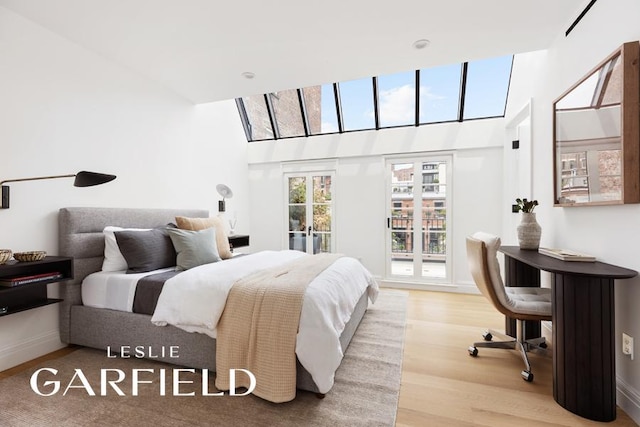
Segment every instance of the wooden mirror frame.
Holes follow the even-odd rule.
[[[554,206],[566,207],[571,206],[615,205],[631,203],[640,203],[640,76],[639,69],[640,45],[638,41],[626,43],[610,55],[584,77],[553,102],[553,164]],[[558,119],[559,117],[557,104],[567,97],[572,91],[609,64],[617,56],[621,68],[620,119],[620,199],[579,201],[573,200],[561,195],[562,175],[562,164],[558,154],[560,141],[558,141],[559,129]],[[594,136],[593,142],[590,137],[581,137],[575,140],[569,139],[565,143],[573,141],[592,141],[585,144],[596,143],[596,139],[604,137]],[[586,193],[589,198],[593,196],[590,192],[590,184],[586,184]],[[607,85],[611,72],[604,79],[600,78],[599,82],[606,81],[602,86]],[[606,105],[588,106],[592,110],[598,110]],[[566,108],[564,111],[573,110],[579,111],[586,108]],[[589,183],[589,174],[583,176],[583,182]],[[603,139],[615,140],[616,136]],[[588,151],[583,151],[586,160]],[[598,162],[600,165],[602,161],[598,156]],[[617,102],[608,106],[616,106]]]

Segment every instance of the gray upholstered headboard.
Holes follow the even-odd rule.
[[[103,229],[107,226],[118,226],[128,228],[152,228],[162,226],[175,221],[175,216],[200,217],[209,217],[209,211],[198,209],[164,209],[72,207],[59,209],[59,256],[69,256],[74,258],[74,279],[61,284],[60,297],[64,299],[60,306],[60,326],[61,338],[63,342],[68,342],[68,336],[71,306],[82,304],[80,286],[83,279],[89,274],[101,270],[104,252],[104,242]]]

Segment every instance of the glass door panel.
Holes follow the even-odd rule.
[[[422,228],[421,232],[422,248],[422,266],[421,273],[422,277],[437,278],[446,278],[445,262],[446,256],[446,161],[428,161],[421,164],[422,176]]]
[[[331,252],[332,209],[331,208],[332,199],[331,188],[331,175],[312,176],[313,186],[313,253],[326,252]]]
[[[288,176],[287,181],[289,198],[288,199],[288,233],[289,249],[310,253],[333,252],[333,225],[332,174],[313,174],[309,173],[295,176]]]
[[[448,202],[446,188],[449,158],[388,162],[390,177],[389,199],[387,276],[400,277],[409,280],[445,280],[447,276],[447,206]]]
[[[392,275],[405,276],[414,276],[413,229],[413,215],[414,211],[413,188],[414,167],[413,163],[400,163],[392,165],[391,210],[390,214],[391,222],[392,243],[391,254]]]
[[[306,199],[307,201],[306,177],[297,176],[288,178],[288,218],[289,226],[288,230],[289,238],[289,249],[302,251],[306,251],[306,239],[305,239],[307,219],[307,214]]]

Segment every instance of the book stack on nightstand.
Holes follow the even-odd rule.
[[[0,315],[6,315],[62,301],[58,299],[47,298],[47,284],[73,279],[73,258],[49,256],[39,261],[26,262],[10,261],[5,264],[0,265]]]
[[[53,272],[42,273],[29,275],[24,275],[0,278],[0,286],[5,287],[13,287],[32,283],[36,283],[46,281],[50,281],[58,279],[61,279],[65,276],[60,272]]]

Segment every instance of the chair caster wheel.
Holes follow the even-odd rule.
[[[491,333],[487,331],[488,332],[483,333],[483,335],[482,335],[485,341],[491,341],[493,337]]]
[[[468,349],[470,356],[475,357],[478,355],[478,349],[474,346],[470,346]]]
[[[534,377],[532,373],[529,371],[524,371],[524,369],[521,373],[521,375],[525,381],[530,382],[532,382]]]
[[[539,344],[539,348],[540,347],[544,349],[548,348],[547,347],[547,346],[546,342],[543,342]]]

